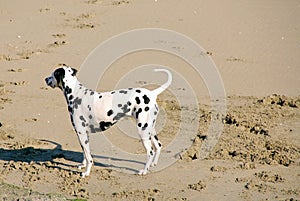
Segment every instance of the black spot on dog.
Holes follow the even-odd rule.
[[[153,121],[153,126],[155,122],[155,118]]]
[[[74,104],[81,104],[82,100],[81,98],[76,97],[74,101]]]
[[[115,92],[116,91],[112,91],[111,94],[114,94]]]
[[[141,93],[141,90],[137,89],[136,91],[137,93]]]
[[[120,90],[119,93],[122,93],[127,94],[127,91],[125,90]]]
[[[145,106],[145,111],[148,111],[149,109],[148,105],[146,108]]]
[[[121,109],[123,110],[123,113],[128,113],[130,110],[131,109],[127,107],[129,106],[125,104]]]
[[[127,105],[130,106],[131,104],[130,100],[129,102],[128,100]]]
[[[89,115],[89,119],[92,119],[92,115]]]
[[[148,126],[148,124],[146,122],[142,128],[142,130],[145,130]]]
[[[85,118],[82,116],[79,117],[80,119],[81,120],[84,122],[86,122]]]
[[[77,97],[75,98],[73,104],[74,102],[74,108],[77,109],[78,109],[78,104],[79,106],[82,102],[82,99],[81,99]]]
[[[71,88],[67,86],[65,89],[65,93],[68,94],[72,93],[72,89]]]
[[[154,111],[154,115],[157,115],[157,111]]]
[[[122,104],[119,104],[116,106],[121,107],[122,107]]]
[[[99,123],[101,131],[103,131],[107,129],[114,124],[110,122],[106,122],[102,121]]]
[[[150,154],[152,157],[153,155],[153,151],[151,149]]]
[[[69,100],[72,100],[74,98],[73,95],[70,95],[69,98]]]
[[[136,97],[135,99],[137,104],[140,104],[140,100],[139,97]]]
[[[137,120],[139,115],[142,111],[142,110],[140,107],[136,113],[136,118]]]
[[[131,113],[132,116],[135,116],[136,108],[133,108],[132,112]]]
[[[93,95],[94,93],[94,91],[92,91],[91,90],[90,95]]]
[[[159,147],[163,146],[161,144],[161,143],[158,143]]]
[[[102,97],[102,95],[99,95],[99,99],[103,98]]]
[[[87,107],[90,112],[91,110],[91,106],[89,104]]]
[[[88,144],[90,142],[87,140],[85,140],[85,144]]]
[[[94,126],[95,125],[91,125],[89,126],[92,133],[93,133],[97,132]]]
[[[147,105],[150,101],[150,98],[149,100],[148,96],[144,95],[143,97],[145,105],[146,103]]]
[[[68,109],[68,111],[71,113],[73,113],[73,109],[69,104]]]
[[[117,113],[117,114],[114,118],[113,116],[113,121],[117,121],[126,115],[123,113]]]
[[[86,126],[85,122],[82,122],[82,126],[85,127]]]
[[[138,123],[138,127],[141,127],[143,125],[140,123]]]
[[[107,116],[111,116],[113,114],[113,110],[109,110],[107,113]]]
[[[128,90],[132,90],[134,88],[128,88]]]
[[[71,75],[74,76],[75,76],[78,71],[77,70],[77,69],[72,68],[72,72],[73,71]]]
[[[158,112],[158,107],[155,103],[155,107]]]
[[[155,140],[159,140],[158,139],[157,135],[154,136]]]

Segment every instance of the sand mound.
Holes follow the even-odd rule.
[[[242,98],[244,103],[241,105],[237,105],[229,104],[227,114],[223,119],[224,127],[224,131],[218,143],[215,147],[213,152],[210,154],[209,159],[231,159],[247,163],[272,164],[278,164],[288,166],[300,157],[300,150],[299,145],[287,141],[283,139],[276,139],[277,134],[275,128],[281,125],[281,123],[291,119],[296,119],[300,117],[299,109],[297,109],[299,102],[299,97],[295,98],[289,98],[284,96],[272,95],[262,99],[250,98]],[[199,134],[194,140],[194,144],[182,158],[186,160],[197,159],[197,155],[205,135],[206,134]],[[207,111],[201,120],[202,125],[209,121],[209,116]],[[284,136],[284,133],[279,134]],[[289,130],[285,132],[291,132]]]

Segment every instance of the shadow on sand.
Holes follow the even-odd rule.
[[[54,161],[56,159],[62,158],[68,161],[76,163],[81,163],[83,159],[83,153],[74,151],[63,150],[61,145],[55,142],[46,140],[41,140],[41,141],[50,143],[56,145],[56,147],[52,149],[45,149],[41,148],[27,147],[19,149],[6,149],[0,148],[0,160],[7,161],[7,162],[11,161],[20,162],[29,162],[27,163],[34,162],[39,163],[48,162],[52,162],[53,164],[52,168],[56,168],[61,169],[68,171],[72,171],[69,167],[76,167],[70,164]],[[137,170],[129,167],[119,166],[114,166],[116,165],[94,162],[94,165],[106,168],[125,170],[133,173],[134,174],[138,172]],[[106,156],[93,155],[94,158],[97,158],[105,161],[106,160],[124,162],[128,163],[143,164],[141,162],[133,160],[129,160],[117,158],[106,157]]]

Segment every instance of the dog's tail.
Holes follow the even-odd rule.
[[[154,69],[155,72],[163,72],[167,73],[168,77],[168,78],[167,82],[162,85],[158,88],[152,91],[153,92],[157,95],[161,93],[168,88],[172,81],[172,75],[170,71],[165,69]]]

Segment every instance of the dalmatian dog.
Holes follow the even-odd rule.
[[[156,120],[159,110],[156,100],[158,95],[168,88],[172,81],[172,75],[167,69],[155,69],[154,72],[165,72],[168,76],[167,82],[156,89],[152,90],[153,91],[143,88],[132,88],[122,89],[106,92],[97,92],[84,87],[78,80],[76,76],[77,70],[73,68],[64,65],[57,68],[50,76],[45,79],[46,84],[53,88],[57,87],[61,89],[64,95],[68,105],[68,110],[70,114],[71,121],[77,135],[83,151],[83,162],[78,167],[79,169],[86,168],[81,177],[89,176],[93,162],[89,144],[89,133],[93,133],[105,131],[123,117],[128,116],[132,116],[136,121],[137,130],[147,153],[147,160],[144,168],[137,173],[140,175],[144,175],[148,173],[151,166],[157,165],[162,146],[156,134],[155,127]]]

